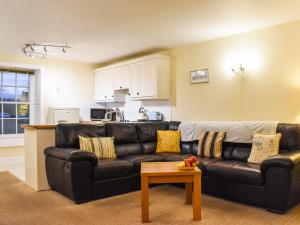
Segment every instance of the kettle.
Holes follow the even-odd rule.
[[[137,120],[140,121],[147,121],[148,120],[148,116],[145,111],[144,107],[140,107],[138,116]]]

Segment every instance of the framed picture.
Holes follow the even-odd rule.
[[[204,83],[209,82],[209,73],[208,69],[203,69],[199,70],[191,71],[190,77],[190,81],[192,84],[197,83]]]

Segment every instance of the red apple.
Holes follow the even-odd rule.
[[[190,161],[189,160],[185,160],[185,165],[186,167],[190,167],[191,165]]]

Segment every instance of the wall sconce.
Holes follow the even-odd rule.
[[[244,74],[245,70],[245,68],[240,64],[238,68],[236,69],[232,69],[232,70],[236,75],[241,76]]]

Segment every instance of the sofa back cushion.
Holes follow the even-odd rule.
[[[282,136],[280,142],[280,152],[283,152],[295,150],[299,150],[300,148],[300,124],[295,124],[279,123],[277,127],[277,133],[281,133]]]
[[[189,142],[181,142],[181,153],[184,154],[190,154],[197,155],[198,149],[198,141],[193,141]]]
[[[114,137],[115,150],[116,152],[117,157],[120,157],[128,155],[139,154],[143,154],[142,149],[140,144],[138,138],[136,130],[134,123],[107,123],[105,124],[106,132],[106,136],[113,137]]]
[[[124,144],[121,144],[115,145],[115,151],[118,159],[119,157],[130,155],[143,154],[142,148],[140,143],[128,143]]]
[[[107,123],[105,124],[106,132],[106,136],[110,137],[114,137],[114,142],[116,145],[130,143],[136,143],[140,142],[138,140],[136,129],[133,123]]]
[[[279,123],[277,127],[277,133],[281,133],[282,135],[280,142],[280,152],[284,152],[289,151],[296,150],[300,149],[300,124],[293,124]],[[235,160],[247,162],[251,152],[252,143],[241,143],[223,142],[222,153],[222,159],[229,160]],[[181,142],[181,149],[183,154],[197,154],[198,140],[193,142]]]
[[[248,143],[237,143],[223,142],[223,147],[224,145],[222,157],[223,159],[234,160],[240,161],[247,162],[251,152],[251,148],[252,144]]]
[[[169,122],[147,122],[143,123],[137,123],[135,124],[139,141],[141,142],[143,153],[147,154],[151,154],[155,153],[156,149],[157,135],[157,130],[169,130]]]
[[[178,130],[179,126],[181,122],[179,121],[170,121],[169,124],[169,130]]]
[[[78,124],[59,124],[56,126],[55,135],[55,139],[56,147],[65,148],[78,148],[79,150],[79,134],[80,136],[89,137],[104,137],[105,135],[105,128],[106,127],[102,126],[87,124],[80,124],[76,123]]]
[[[250,154],[251,150],[251,144],[241,143],[222,142],[222,159],[231,160],[235,160],[247,162],[247,160]],[[192,154],[197,155],[198,149],[199,141],[195,141],[191,142],[181,142],[181,150],[182,154]]]

